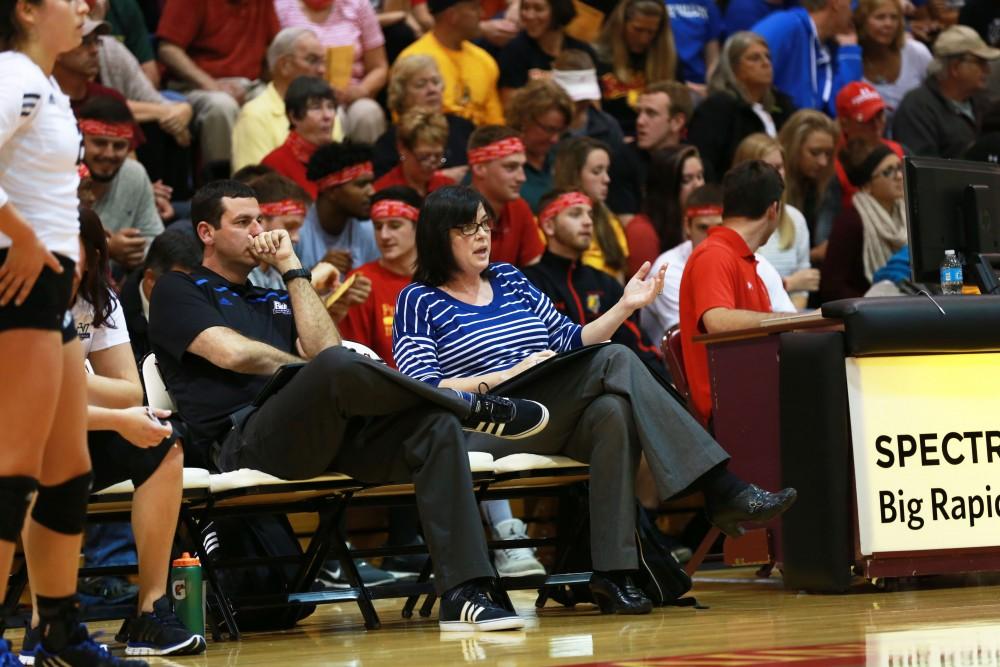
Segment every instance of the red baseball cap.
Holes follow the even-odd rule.
[[[836,98],[836,110],[839,117],[852,119],[858,122],[866,122],[872,119],[876,114],[885,109],[886,105],[877,90],[869,84],[861,81],[856,81],[848,84],[841,89]]]

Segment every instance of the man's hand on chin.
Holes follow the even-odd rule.
[[[286,230],[279,229],[270,231],[265,231],[255,236],[249,236],[250,245],[249,249],[252,256],[259,261],[269,264],[282,273],[302,267],[294,252],[291,241]]]

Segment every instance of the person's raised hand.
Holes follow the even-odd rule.
[[[803,291],[813,292],[819,289],[821,275],[819,270],[814,268],[807,268],[798,271],[788,276],[784,281],[788,292]]]
[[[286,230],[282,229],[264,231],[254,236],[249,236],[249,249],[252,256],[259,261],[269,264],[282,273],[295,269],[301,268],[301,264],[294,252],[290,238]]]
[[[629,314],[650,304],[662,291],[667,264],[662,265],[655,274],[651,274],[651,262],[645,261],[636,273],[625,286],[624,291],[619,303],[627,309]]]
[[[340,273],[336,267],[327,262],[320,262],[311,269],[312,277],[312,284],[317,293],[322,294],[329,292],[334,291],[340,283]]]
[[[353,259],[349,250],[339,249],[329,249],[321,260],[323,262],[327,262],[335,266],[342,275],[346,274],[351,270],[353,263]]]
[[[126,268],[131,269],[138,267],[144,261],[146,246],[146,240],[137,228],[126,228],[116,232],[108,232],[108,251],[111,258]]]

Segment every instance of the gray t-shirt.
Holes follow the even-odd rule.
[[[95,203],[94,210],[100,217],[104,228],[114,233],[127,228],[136,228],[149,240],[163,232],[164,227],[156,209],[152,185],[144,168],[138,161],[127,159],[110,184],[108,190],[102,198]]]
[[[100,36],[99,62],[101,83],[122,93],[126,99],[132,101],[161,104],[169,102],[162,97],[143,72],[139,62],[123,43],[111,36]]]

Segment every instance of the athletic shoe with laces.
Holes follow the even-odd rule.
[[[471,583],[455,591],[447,593],[441,598],[439,613],[439,627],[442,632],[513,630],[524,628],[525,622],[516,613],[503,607],[490,598],[484,586],[477,583]]]
[[[350,588],[351,584],[338,561],[331,560],[326,562],[324,566],[317,575],[317,583],[324,588],[345,589]],[[360,576],[362,584],[367,587],[383,585],[396,582],[396,578],[391,574],[372,565],[364,560],[355,560],[354,562]]]
[[[25,632],[22,641],[22,647],[18,656],[20,664],[27,665],[34,665],[37,652],[40,646],[41,639],[40,630],[36,627],[31,627],[30,622],[25,624]],[[107,644],[99,644],[102,649],[107,650]],[[86,633],[86,628],[84,627],[81,632]],[[3,663],[0,663],[0,667],[3,667]]]
[[[461,424],[465,430],[484,433],[505,439],[515,440],[530,437],[544,430],[549,420],[549,413],[546,407],[540,403],[528,399],[508,398],[483,392],[477,393],[461,392],[470,398],[470,414]]]
[[[168,597],[164,596],[154,602],[153,612],[143,612],[140,616],[126,619],[116,637],[117,641],[126,645],[125,653],[129,655],[150,656],[181,655],[194,655],[204,652],[207,645],[204,637],[191,632],[178,618]]]
[[[71,639],[71,643],[56,654],[50,654],[40,644],[35,651],[35,667],[149,667],[147,662],[140,660],[118,658],[109,653],[106,647],[95,642],[84,625],[80,624]]]
[[[497,549],[493,550],[494,564],[500,577],[517,577],[533,575],[543,575],[547,572],[544,567],[535,557],[534,549],[526,547],[519,548]],[[502,540],[510,540],[529,539],[524,522],[516,518],[512,518],[498,523],[493,529],[496,538]]]
[[[0,639],[0,667],[20,667],[22,663],[18,659],[11,649],[11,644],[9,641]]]

